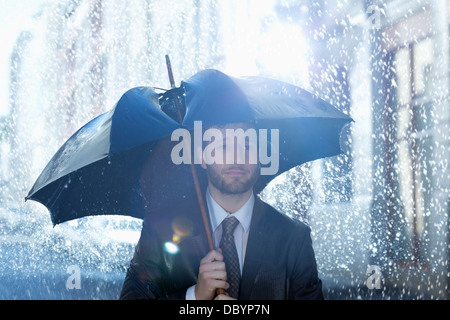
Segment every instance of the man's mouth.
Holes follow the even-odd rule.
[[[230,176],[235,177],[243,176],[247,174],[247,170],[238,168],[231,168],[223,171],[223,174],[226,175]]]

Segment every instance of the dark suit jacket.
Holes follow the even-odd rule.
[[[318,277],[316,262],[311,240],[309,227],[280,213],[257,197],[256,198],[250,229],[241,281],[240,300],[323,299],[321,281]],[[122,299],[185,299],[186,289],[197,282],[198,270],[200,261],[209,251],[200,212],[195,206],[174,209],[159,215],[149,215],[145,217],[140,239],[127,272],[120,297]],[[178,244],[179,251],[175,254],[167,252],[164,248],[164,243],[172,241],[173,236],[179,229],[184,229],[183,233],[187,235]]]

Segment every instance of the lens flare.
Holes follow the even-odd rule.
[[[174,232],[174,237],[179,240],[183,237],[185,237],[191,235],[193,230],[193,224],[191,220],[183,216],[177,216],[172,222],[172,228]]]
[[[170,242],[165,242],[164,245],[164,249],[167,253],[172,254],[177,254],[179,250],[179,248],[176,243]]]

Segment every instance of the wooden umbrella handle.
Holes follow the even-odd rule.
[[[210,250],[214,250],[215,249],[212,236],[212,232],[211,232],[209,220],[207,215],[205,206],[197,174],[195,166],[191,161],[190,166],[195,188],[198,201],[202,217],[203,222],[205,229]],[[168,72],[170,84],[172,89],[175,88],[175,83],[174,79],[171,65],[170,60],[168,55],[165,55]],[[181,125],[183,121],[181,111],[178,98],[175,92],[174,95],[174,99],[178,115],[178,120]],[[225,294],[225,290],[219,287],[216,291],[217,295],[221,294]]]

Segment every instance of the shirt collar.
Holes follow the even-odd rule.
[[[209,213],[212,228],[213,232],[214,232],[224,219],[232,215],[236,217],[247,233],[250,225],[255,199],[253,192],[250,197],[247,201],[239,210],[232,214],[227,212],[214,200],[210,194],[208,186],[206,193],[206,196]]]

